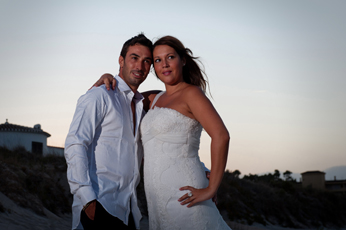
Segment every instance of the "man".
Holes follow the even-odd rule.
[[[138,87],[146,78],[149,72],[152,61],[152,42],[143,35],[139,35],[128,40],[123,46],[119,60],[120,69],[119,76],[116,76],[117,86],[114,90],[107,91],[105,87],[95,87],[90,90],[78,100],[76,109],[65,144],[65,156],[68,166],[67,175],[71,190],[74,197],[72,206],[73,218],[72,229],[139,229],[140,225],[141,214],[137,204],[136,188],[139,182],[139,170],[143,154],[141,145],[139,141],[139,124],[144,114],[143,107],[143,96],[137,92]]]

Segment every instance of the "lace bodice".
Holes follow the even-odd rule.
[[[160,140],[169,144],[176,144],[187,145],[184,147],[191,147],[186,149],[185,148],[185,152],[181,152],[174,151],[177,158],[178,156],[185,157],[196,157],[198,154],[199,145],[202,128],[199,122],[182,114],[175,110],[169,108],[165,108],[155,107],[154,109],[150,110],[143,120],[141,126],[142,141],[144,145],[148,141],[153,138]]]
[[[162,133],[168,133],[166,132],[175,133],[191,133],[195,134],[197,138],[199,138],[198,134],[203,129],[199,122],[193,119],[188,117],[173,109],[168,108],[154,107],[154,109],[149,110],[148,113],[152,115],[148,116],[143,117],[146,121],[142,124],[141,129],[142,133],[147,132],[150,128],[154,128]],[[160,111],[160,114],[155,112]],[[152,125],[155,124],[155,126]]]

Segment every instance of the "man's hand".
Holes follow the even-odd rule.
[[[217,205],[217,193],[215,193],[216,194],[212,197],[212,201],[216,204],[214,205]],[[210,171],[206,171],[205,170],[207,179],[210,179]]]
[[[112,89],[114,90],[116,85],[116,81],[114,77],[112,77],[114,76],[108,73],[104,74],[100,77],[100,78],[89,90],[93,87],[95,86],[96,87],[100,86],[104,84],[105,84],[107,90],[111,89],[110,88],[111,82],[112,84]]]
[[[94,200],[90,202],[84,211],[86,215],[87,215],[90,220],[94,220],[95,216],[96,206],[96,200]]]

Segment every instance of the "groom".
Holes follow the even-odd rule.
[[[73,215],[72,229],[139,229],[140,225],[141,214],[138,207],[136,189],[140,179],[139,170],[143,155],[140,141],[138,128],[141,120],[144,115],[143,106],[143,97],[137,90],[140,84],[147,78],[152,62],[152,42],[143,35],[139,34],[124,43],[119,59],[120,70],[119,75],[115,77],[117,86],[114,90],[108,90],[103,86],[93,88],[79,98],[74,116],[65,143],[65,156],[68,167],[67,175],[73,199],[72,211]]]

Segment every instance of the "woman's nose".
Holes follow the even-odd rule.
[[[163,67],[168,67],[169,65],[167,61],[168,60],[164,60],[162,61]]]

